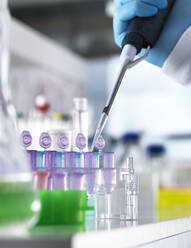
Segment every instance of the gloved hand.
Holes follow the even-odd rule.
[[[186,29],[191,26],[191,16],[190,12],[191,8],[191,0],[176,0],[172,10],[169,16],[162,32],[159,39],[156,44],[154,48],[152,48],[146,60],[155,65],[162,67],[164,63],[168,57],[182,35]],[[135,17],[148,17],[156,15],[160,9],[166,8],[167,4],[167,0],[115,0],[115,10],[113,22],[114,35],[116,44],[121,47],[122,43],[127,31],[128,27],[128,22]],[[144,48],[143,50],[139,55],[140,57],[144,52]]]

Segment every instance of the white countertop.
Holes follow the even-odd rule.
[[[44,231],[45,235],[39,236],[41,235],[34,236],[24,235],[14,236],[10,233],[4,236],[4,238],[1,234],[0,241],[0,248],[40,248],[44,247],[49,248],[115,248],[122,248],[142,246],[148,245],[154,242],[154,244],[162,240],[164,240],[174,236],[178,241],[180,235],[185,233],[191,231],[191,217],[173,220],[168,221],[156,222],[145,224],[147,220],[139,220],[138,223],[135,221],[120,221],[116,220],[96,221],[89,217],[87,221],[86,228],[86,232],[77,233],[70,236],[60,236],[50,235],[45,232]],[[188,241],[191,236],[189,233],[187,236]],[[159,245],[153,247],[164,247]],[[180,247],[190,247],[188,246],[182,246]]]
[[[191,230],[191,217],[167,221],[157,222],[149,224],[145,224],[139,223],[136,227],[136,222],[126,222],[109,221],[105,223],[105,231],[96,231],[83,233],[75,235],[72,240],[72,247],[75,248],[106,248],[106,247],[113,248],[117,248],[132,247],[141,245],[145,244],[170,237],[182,233],[187,232]],[[98,229],[102,229],[104,225],[103,223],[99,225]],[[118,227],[123,226],[125,227]]]

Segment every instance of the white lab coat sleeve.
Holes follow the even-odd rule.
[[[186,85],[191,85],[191,27],[184,32],[184,33],[165,62],[162,69],[165,74],[174,80],[181,84]]]

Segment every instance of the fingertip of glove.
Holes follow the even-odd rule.
[[[168,4],[168,1],[166,0],[161,0],[161,4],[160,8],[163,9],[167,8]]]
[[[126,34],[126,32],[124,32],[119,35],[115,35],[115,32],[114,35],[114,40],[116,44],[119,48],[123,48],[122,47],[123,40]]]
[[[137,1],[135,10],[136,12],[136,16],[141,17],[148,17],[156,15],[158,12],[158,8],[152,5],[149,5],[145,3],[139,2],[138,3]]]

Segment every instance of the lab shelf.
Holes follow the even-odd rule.
[[[78,83],[83,83],[87,81],[87,64],[86,60],[71,51],[63,46],[59,45],[54,41],[42,34],[36,31],[30,27],[17,20],[13,18],[11,20],[10,31],[11,35],[10,42],[10,47],[12,58],[12,65],[21,65],[25,66],[28,65],[32,65],[46,69],[53,73],[54,73],[68,81]]]
[[[89,218],[87,222],[86,226],[89,231],[84,232],[65,237],[60,236],[56,237],[53,235],[45,235],[33,237],[25,236],[18,237],[10,236],[8,238],[2,237],[0,240],[0,248],[12,248],[10,247],[19,248],[41,248],[45,247],[48,248],[90,248],[107,248],[105,247],[114,248],[139,247],[171,247],[167,245],[170,243],[173,244],[173,247],[179,247],[180,241],[182,239],[185,241],[181,243],[181,247],[189,247],[188,245],[191,241],[191,217],[161,222],[146,223],[146,220],[140,221],[138,223],[129,221],[130,222],[121,222],[116,220],[112,220],[98,223],[93,220]]]

